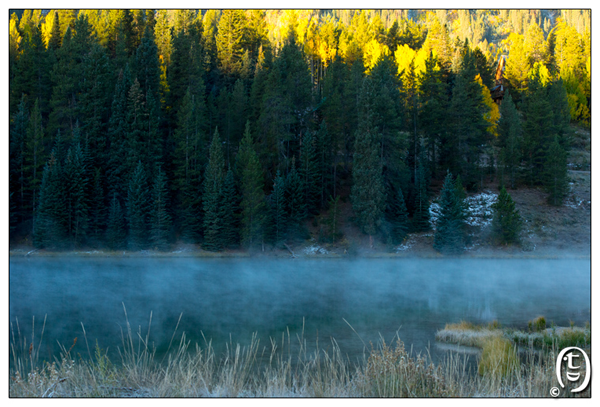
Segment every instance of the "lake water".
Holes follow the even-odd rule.
[[[100,347],[113,352],[121,345],[121,331],[126,332],[125,305],[129,322],[136,332],[139,325],[145,336],[152,311],[150,339],[160,352],[164,352],[182,315],[176,337],[184,331],[192,342],[204,343],[202,335],[213,342],[217,350],[230,341],[246,344],[255,332],[262,346],[270,347],[269,337],[281,341],[282,333],[290,333],[292,341],[303,332],[308,345],[318,343],[320,348],[327,349],[333,336],[346,356],[352,360],[362,356],[365,344],[369,348],[383,337],[389,344],[397,333],[407,346],[417,352],[429,349],[434,361],[444,355],[443,348],[435,344],[435,332],[447,323],[465,320],[479,323],[497,320],[504,326],[526,327],[527,321],[541,315],[559,325],[568,325],[571,320],[580,326],[590,319],[590,260],[458,259],[308,259],[304,260],[253,258],[245,259],[140,258],[10,258],[10,319],[14,328],[18,318],[21,335],[31,339],[32,320],[35,316],[36,347],[44,317],[47,317],[40,357],[47,360],[58,351],[57,342],[69,347],[78,336],[74,350],[85,358],[88,354],[83,336],[82,323],[92,352],[97,340]]]

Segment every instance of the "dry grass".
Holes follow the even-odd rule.
[[[426,355],[410,355],[398,337],[394,347],[382,341],[365,354],[361,363],[352,363],[343,356],[336,342],[332,341],[329,351],[317,348],[309,353],[302,334],[293,339],[288,332],[277,341],[273,339],[263,347],[255,335],[248,346],[230,343],[223,354],[217,354],[209,340],[193,346],[184,334],[177,340],[173,338],[166,356],[160,360],[148,345],[150,332],[133,331],[128,323],[119,350],[120,360],[112,361],[98,345],[92,350],[88,347],[89,359],[74,358],[71,348],[61,347],[60,354],[54,362],[39,363],[37,355],[43,337],[21,338],[18,324],[11,327],[10,397],[483,397],[549,397],[549,388],[557,385],[553,369],[555,350],[535,353],[532,349],[524,361],[516,362],[500,337],[493,336],[485,339],[483,343],[492,343],[489,357],[484,356],[479,364],[482,375],[469,371],[468,357],[450,353],[444,361],[434,366]],[[588,391],[578,396],[590,397]]]

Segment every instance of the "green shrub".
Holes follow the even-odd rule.
[[[546,328],[546,321],[544,316],[539,316],[533,320],[528,322],[528,326],[530,331],[535,332],[541,332],[545,330]]]

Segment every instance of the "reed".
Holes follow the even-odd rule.
[[[440,363],[433,364],[429,355],[413,354],[407,350],[398,336],[392,346],[381,340],[364,353],[362,360],[352,362],[345,357],[334,339],[324,348],[318,343],[309,351],[303,333],[293,338],[287,330],[278,341],[273,338],[263,345],[255,334],[245,346],[230,341],[222,353],[216,352],[210,340],[193,344],[182,334],[177,338],[173,335],[167,354],[160,359],[150,344],[150,331],[133,330],[128,321],[122,334],[122,344],[114,361],[97,345],[91,350],[85,336],[81,341],[87,345],[89,358],[75,357],[72,350],[75,343],[60,347],[60,354],[52,361],[39,361],[38,356],[44,330],[26,340],[20,336],[18,321],[11,329],[10,397],[487,397],[550,397],[549,389],[557,383],[552,369],[556,348],[541,351],[531,348],[525,360],[497,357],[508,353],[499,343],[487,359],[503,361],[496,370],[484,367],[481,375],[469,370],[469,356],[451,353]],[[500,337],[491,337],[486,341],[500,341]],[[479,366],[487,364],[485,356],[479,362]],[[590,397],[588,391],[576,396]]]

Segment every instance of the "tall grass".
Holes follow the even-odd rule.
[[[9,393],[11,397],[487,397],[550,397],[549,389],[557,384],[553,369],[556,349],[548,349],[544,352],[529,351],[528,356],[511,365],[502,375],[491,369],[483,369],[482,374],[469,370],[469,356],[451,353],[440,363],[433,364],[429,355],[414,355],[407,351],[398,336],[392,347],[382,340],[363,355],[362,360],[353,363],[344,356],[334,339],[327,345],[328,350],[321,349],[319,343],[310,352],[302,333],[293,339],[288,330],[279,341],[271,338],[269,343],[263,345],[255,334],[246,347],[229,341],[223,353],[215,351],[211,342],[205,338],[203,344],[193,343],[183,333],[176,339],[174,334],[165,357],[159,358],[150,344],[150,332],[134,331],[127,322],[118,356],[114,362],[97,344],[91,349],[84,336],[89,358],[75,358],[72,354],[73,346],[61,346],[59,355],[51,362],[40,362],[38,356],[43,330],[39,337],[21,338],[18,322],[11,328],[10,354],[11,358]],[[579,396],[589,396],[589,390]]]

